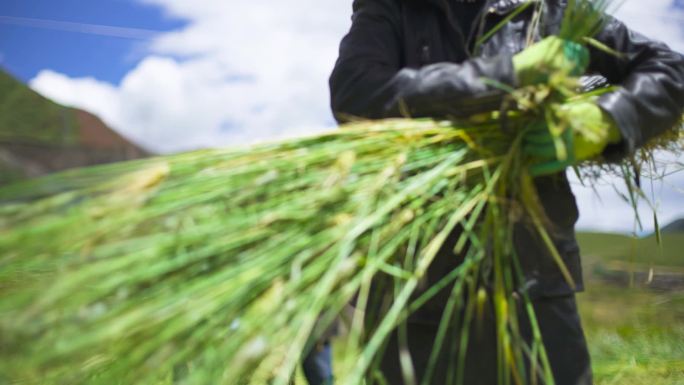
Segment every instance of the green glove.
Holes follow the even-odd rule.
[[[617,125],[612,118],[593,102],[583,101],[563,105],[556,112],[558,119],[566,129],[557,135],[553,135],[550,128],[543,124],[539,124],[529,129],[523,140],[523,151],[531,160],[530,173],[534,176],[546,175],[563,171],[566,167],[574,165],[582,161],[594,158],[602,153],[608,144],[617,143],[622,139]]]
[[[550,36],[532,45],[513,57],[513,63],[516,75],[521,85],[532,85],[547,82],[550,74],[560,72],[565,73],[571,76],[579,76],[584,73],[589,62],[589,51],[581,45],[555,36]]]

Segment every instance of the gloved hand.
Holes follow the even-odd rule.
[[[572,76],[579,76],[584,73],[589,62],[589,51],[581,45],[555,36],[550,36],[532,45],[513,57],[513,64],[519,83],[523,86],[532,85],[546,82],[550,74],[558,72],[562,72]]]
[[[621,136],[617,125],[611,117],[593,102],[586,101],[563,104],[556,113],[558,120],[566,128],[556,139],[545,123],[530,128],[523,138],[523,151],[531,160],[530,173],[534,176],[552,174],[562,171],[567,167],[595,157],[601,154],[608,144],[620,142]]]

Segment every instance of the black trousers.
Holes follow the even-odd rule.
[[[311,352],[304,356],[302,363],[302,368],[306,379],[309,385],[333,385],[333,379],[332,356],[332,351],[330,342],[326,342],[314,347]]]
[[[544,344],[550,362],[556,385],[592,385],[592,375],[589,355],[576,304],[575,296],[534,299],[533,304]],[[470,329],[468,348],[463,373],[463,385],[498,385],[497,358],[497,341],[493,316],[490,314],[474,320]],[[408,349],[413,365],[418,385],[423,380],[438,329],[437,323],[410,323],[407,328]],[[457,362],[456,353],[450,349],[461,336],[460,330],[451,330],[447,334],[433,375],[429,384],[434,385],[450,385],[455,384]],[[398,334],[394,333],[390,339],[380,363],[379,369],[389,385],[405,385],[401,372]],[[531,341],[531,330],[528,319],[524,319],[519,322],[521,331],[526,341]],[[544,380],[538,379],[537,384],[544,385]]]

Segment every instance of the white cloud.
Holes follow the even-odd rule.
[[[207,146],[229,146],[320,131],[334,126],[329,110],[327,79],[336,58],[338,43],[350,24],[351,0],[262,0],[248,1],[226,0],[138,0],[161,7],[168,14],[188,20],[187,27],[163,34],[150,44],[148,56],[116,86],[90,78],[72,79],[49,70],[42,72],[30,83],[36,90],[62,103],[85,108],[100,115],[105,121],[128,137],[153,150],[167,152]],[[646,6],[643,0],[626,0],[616,15],[630,26],[651,37],[666,41],[674,49],[684,52],[684,10],[672,8],[672,0],[650,0]],[[605,189],[603,204],[599,204],[591,190],[576,188],[582,216],[579,227],[628,231],[632,229],[630,207],[618,201],[611,189]],[[679,194],[663,193],[660,204],[663,219],[684,215],[684,205]]]
[[[684,7],[681,5],[675,6],[676,1],[670,0],[627,0],[623,2],[617,1],[616,3],[620,6],[615,13],[616,17],[623,21],[631,28],[651,38],[666,42],[671,48],[680,52],[684,53]]]
[[[118,98],[118,89],[114,86],[98,80],[94,78],[87,78],[73,79],[51,70],[44,70],[39,73],[36,78],[31,81],[30,85],[38,92],[49,98],[64,104],[78,106],[87,110],[97,112],[103,119],[113,122],[118,122],[119,111]]]
[[[105,121],[130,138],[155,151],[167,152],[209,146],[228,146],[303,134],[332,128],[334,124],[329,108],[327,79],[335,61],[339,41],[348,28],[352,2],[336,0],[309,0],[244,2],[211,0],[143,0],[161,7],[171,14],[188,20],[188,27],[163,34],[151,44],[149,55],[116,86],[90,79],[72,79],[48,70],[40,73],[31,83],[33,88],[59,102],[85,108],[102,116]]]

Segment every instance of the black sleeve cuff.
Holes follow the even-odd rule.
[[[623,89],[620,89],[615,92],[608,93],[600,97],[597,104],[614,119],[621,134],[622,140],[620,143],[607,145],[603,155],[606,160],[616,162],[627,156],[633,154],[636,148],[642,144],[640,119],[632,101],[633,96]]]

